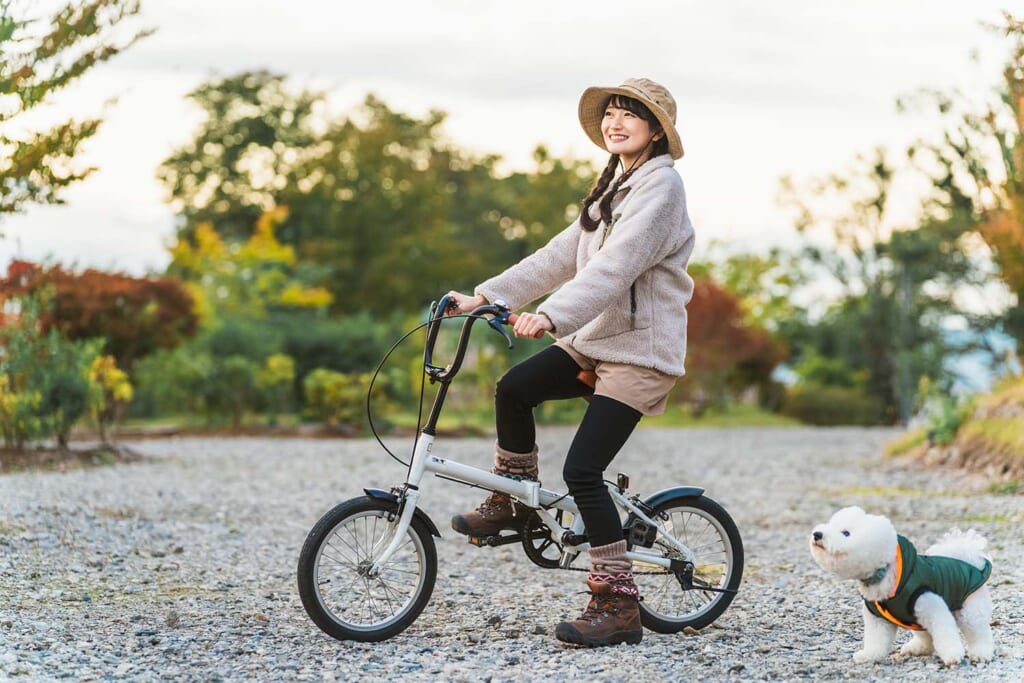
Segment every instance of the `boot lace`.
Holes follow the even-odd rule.
[[[511,506],[511,501],[509,497],[496,493],[491,493],[477,509],[480,514],[487,517],[504,512]]]
[[[591,595],[591,599],[579,620],[591,622],[598,621],[602,618],[619,612],[619,596],[615,594],[601,594],[588,591],[584,592]]]

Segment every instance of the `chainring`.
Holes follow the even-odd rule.
[[[558,568],[562,552],[562,546],[551,539],[550,529],[545,525],[535,513],[532,513],[525,523],[522,532],[522,545],[525,553],[530,560],[542,568]],[[563,511],[559,510],[556,514],[556,519],[561,523]]]

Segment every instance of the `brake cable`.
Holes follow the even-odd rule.
[[[411,464],[402,460],[391,451],[383,442],[375,427],[372,416],[371,407],[372,389],[379,374],[387,360],[400,344],[413,334],[435,322],[439,324],[444,321],[432,317],[431,319],[414,327],[397,340],[385,354],[374,372],[368,387],[366,401],[366,412],[370,429],[373,435],[379,444],[390,457],[402,465],[408,468]],[[425,388],[427,374],[425,370],[422,375],[417,419],[416,434],[420,433],[422,417]],[[442,313],[442,317],[446,319],[467,318],[487,319],[484,315],[474,315],[470,313],[451,315],[446,315]],[[431,317],[435,312],[432,308]],[[412,446],[415,448],[415,438]]]

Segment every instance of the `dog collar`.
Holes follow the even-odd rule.
[[[872,586],[881,582],[887,574],[890,566],[887,564],[877,569],[869,577],[860,580],[861,584],[865,586]]]

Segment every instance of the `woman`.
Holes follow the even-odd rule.
[[[612,154],[606,168],[584,202],[579,219],[530,256],[476,288],[473,297],[451,291],[460,314],[499,298],[514,310],[558,288],[534,313],[521,313],[513,328],[516,336],[535,337],[547,332],[556,337],[556,343],[512,368],[496,385],[497,442],[495,472],[511,477],[538,479],[538,458],[532,409],[545,400],[592,396],[566,459],[562,475],[586,525],[589,540],[591,601],[579,620],[562,622],[555,628],[558,640],[591,646],[641,642],[638,594],[618,514],[604,483],[604,472],[643,416],[662,413],[674,381],[685,372],[686,307],[694,286],[685,269],[694,245],[694,232],[687,213],[683,184],[672,163],[684,153],[675,125],[676,103],[665,87],[647,79],[627,79],[620,87],[588,87],[579,102],[579,119],[590,140]],[[495,492],[476,510],[453,517],[452,526],[459,533],[486,537],[518,525],[528,510]],[[593,385],[582,378],[597,376]]]

